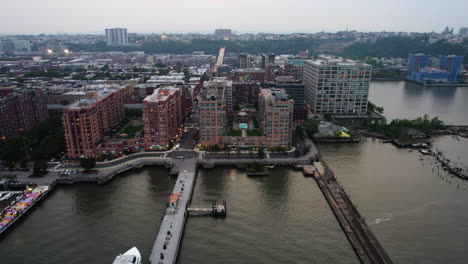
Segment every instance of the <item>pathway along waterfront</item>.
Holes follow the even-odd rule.
[[[121,173],[133,168],[140,168],[146,165],[163,165],[167,167],[172,167],[172,172],[178,172],[178,177],[173,194],[178,194],[177,200],[177,205],[167,208],[157,235],[150,257],[150,264],[176,263],[179,248],[184,230],[187,213],[187,208],[191,198],[196,176],[197,164],[202,164],[206,167],[213,167],[217,165],[238,165],[247,164],[258,161],[263,161],[256,159],[236,159],[228,160],[222,159],[218,160],[198,158],[196,154],[191,159],[175,159],[142,155],[126,156],[121,163],[109,162],[110,167],[106,167],[104,162],[98,165],[101,167],[98,174],[94,176],[100,184],[110,179],[117,174]],[[343,204],[338,203],[338,207],[331,209],[339,209],[342,212],[349,210],[346,220],[348,225],[339,216],[336,210],[334,212],[360,259],[362,263],[392,263],[382,248],[364,222],[356,224],[355,219],[360,219],[360,215],[349,200],[345,192],[341,189],[341,198],[347,201]],[[318,157],[319,153],[314,144],[310,152],[305,156],[298,158],[268,158],[263,160],[264,163],[270,165],[286,165],[309,164]],[[355,241],[354,237],[350,235],[351,231],[355,235],[360,243],[360,247]],[[333,175],[325,181],[329,182],[334,180]],[[334,201],[339,201],[338,197],[334,196]],[[328,195],[324,192],[325,196],[330,203]]]

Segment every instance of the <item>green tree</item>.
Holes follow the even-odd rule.
[[[324,115],[324,119],[327,121],[331,121],[332,119],[332,118],[331,114],[327,113],[325,114]]]
[[[48,169],[47,163],[43,160],[35,160],[33,166],[33,174],[38,175],[38,174],[42,174],[46,172],[47,172],[47,167]]]
[[[81,167],[85,169],[85,170],[89,170],[96,167],[96,162],[94,158],[82,158],[80,161],[80,163]]]
[[[295,132],[297,136],[298,137],[302,139],[304,138],[304,128],[300,125],[298,125],[297,127],[296,125]]]
[[[102,67],[101,67],[100,71],[104,71],[105,72],[109,70],[109,66],[107,64],[105,65]]]
[[[307,120],[304,122],[304,128],[305,132],[308,136],[309,138],[313,138],[314,135],[319,132],[318,125],[318,123],[316,119],[312,118]]]
[[[2,66],[4,67],[0,67],[0,74],[5,74],[9,72],[10,70],[10,68],[6,66]]]
[[[202,81],[200,82],[208,81],[209,80],[209,76],[207,74],[203,74],[200,79]]]
[[[257,154],[258,158],[263,159],[265,156],[265,152],[263,148],[259,148]]]
[[[211,151],[217,152],[221,151],[221,147],[217,144],[215,144],[211,146]]]
[[[27,160],[23,159],[24,160],[21,160],[20,164],[20,168],[23,169],[28,169],[28,167]]]

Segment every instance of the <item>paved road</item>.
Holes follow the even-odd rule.
[[[191,158],[195,158],[199,156],[199,153],[195,151],[191,150],[174,150],[176,151],[169,152],[167,155],[168,158],[173,158],[177,159],[178,157],[182,157],[185,159]]]
[[[185,150],[192,149],[194,144],[194,137],[197,133],[198,132],[197,129],[193,128],[189,128],[187,132],[184,132],[181,138],[181,142],[180,143],[179,150]]]

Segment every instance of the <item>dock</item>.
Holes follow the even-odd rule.
[[[7,212],[4,218],[3,219],[0,215],[0,235],[4,232],[8,230],[9,226],[10,227],[24,215],[39,202],[49,193],[54,186],[54,185],[50,186],[38,186],[37,188],[41,190],[41,191],[40,195],[29,204],[23,208],[19,209],[15,209],[15,212],[17,212],[17,214],[9,216],[7,215],[9,210],[12,210],[12,208],[15,208],[22,199],[22,198],[26,197],[26,195],[22,195],[16,198],[15,201],[11,202],[9,206],[4,210],[6,211],[1,213],[3,214],[2,215],[6,212]],[[19,192],[15,192],[13,193],[17,193]]]
[[[190,216],[208,216],[221,217],[225,217],[227,213],[227,208],[226,201],[220,201],[222,202],[214,201],[212,205],[210,206],[197,206],[191,205],[191,206],[187,208],[187,213],[188,211]]]
[[[333,172],[324,161],[320,162],[314,162],[315,171],[311,172],[312,167],[307,167],[307,172],[314,176],[317,183],[344,232],[351,244],[360,262],[364,264],[376,264],[381,263],[388,264],[393,263],[388,255],[372,232],[351,201],[341,185],[337,181]]]
[[[182,238],[186,221],[187,213],[187,209],[190,202],[196,178],[196,163],[195,159],[184,160],[184,163],[177,168],[179,171],[176,184],[175,185],[166,210],[159,228],[154,245],[152,249],[149,261],[150,264],[171,264],[176,263],[179,248]]]

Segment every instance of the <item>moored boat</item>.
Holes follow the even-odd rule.
[[[141,255],[139,251],[136,247],[134,247],[132,248],[126,252],[117,256],[114,261],[113,264],[141,264]]]

